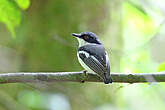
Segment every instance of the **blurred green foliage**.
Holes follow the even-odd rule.
[[[158,72],[165,71],[165,62],[161,63],[158,67],[158,71],[160,71]]]
[[[1,0],[0,3],[0,22],[5,23],[7,27],[10,31],[13,37],[17,36],[15,34],[14,27],[15,29],[15,27],[20,25],[21,19],[22,18],[21,11],[19,8],[19,7],[23,9],[24,10],[28,8],[30,3],[30,1],[28,0],[15,0],[17,1],[9,0]]]
[[[155,28],[154,22],[150,16],[145,12],[142,10],[138,8],[132,4],[125,2],[127,3],[123,3],[123,8],[124,8],[123,12],[124,14],[123,18],[124,30],[124,38],[126,45],[126,49],[133,49],[139,46],[143,45],[149,40],[153,37],[154,36],[152,36],[156,27]],[[131,45],[133,46],[130,46]]]
[[[164,47],[165,40],[164,35],[164,26],[161,20],[163,19],[163,12],[161,7],[165,2],[161,1],[154,2],[150,1],[145,2],[137,0],[122,1],[120,0],[97,0],[93,1],[85,0],[45,0],[41,1],[35,0],[0,0],[0,22],[4,23],[0,25],[0,72],[17,72],[21,71],[30,72],[47,71],[45,72],[68,71],[81,71],[82,69],[78,62],[76,54],[77,50],[77,42],[71,35],[72,32],[92,31],[99,35],[99,37],[104,44],[110,58],[111,64],[111,71],[116,72],[149,72],[164,71],[165,52]],[[107,85],[96,83],[87,83],[83,84],[79,83],[55,83],[37,82],[39,83],[25,84],[6,84],[0,86],[0,110],[83,110],[141,110],[145,109],[154,110],[164,110],[165,107],[164,102],[164,95],[165,87],[164,83],[156,84],[117,84]],[[15,39],[11,39],[10,32]],[[6,24],[7,30],[5,27]]]
[[[15,0],[19,7],[24,10],[28,9],[30,5],[30,0]]]

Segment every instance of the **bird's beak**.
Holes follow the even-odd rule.
[[[78,37],[81,37],[81,34],[73,33],[72,32],[72,36],[80,38]]]

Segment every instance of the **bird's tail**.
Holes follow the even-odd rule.
[[[104,77],[104,83],[107,84],[114,82],[113,81],[110,75],[111,74],[106,74],[105,72]]]

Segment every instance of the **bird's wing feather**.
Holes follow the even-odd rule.
[[[105,73],[105,69],[106,70],[104,66],[93,56],[85,57],[82,52],[81,54],[80,52],[79,56],[86,65],[92,70],[96,73],[101,74]]]
[[[109,59],[106,51],[106,62],[107,72],[110,73],[110,66]]]
[[[110,67],[108,57],[106,54],[105,49],[102,47],[98,47],[94,46],[96,47],[90,47],[89,49],[89,45],[88,47],[83,47],[83,49],[80,48],[79,51],[79,56],[86,65],[95,72],[102,76],[105,74],[103,73],[110,73]],[[85,52],[85,51],[90,54],[87,56],[85,55],[84,51]],[[83,50],[84,52],[80,52]]]

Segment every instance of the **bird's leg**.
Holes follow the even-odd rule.
[[[87,70],[83,70],[84,71],[82,71],[84,75],[85,73],[86,78],[88,75]],[[85,80],[81,81],[83,83],[86,81],[83,81]]]
[[[83,73],[86,75],[84,76],[88,76],[87,70],[83,70]]]

